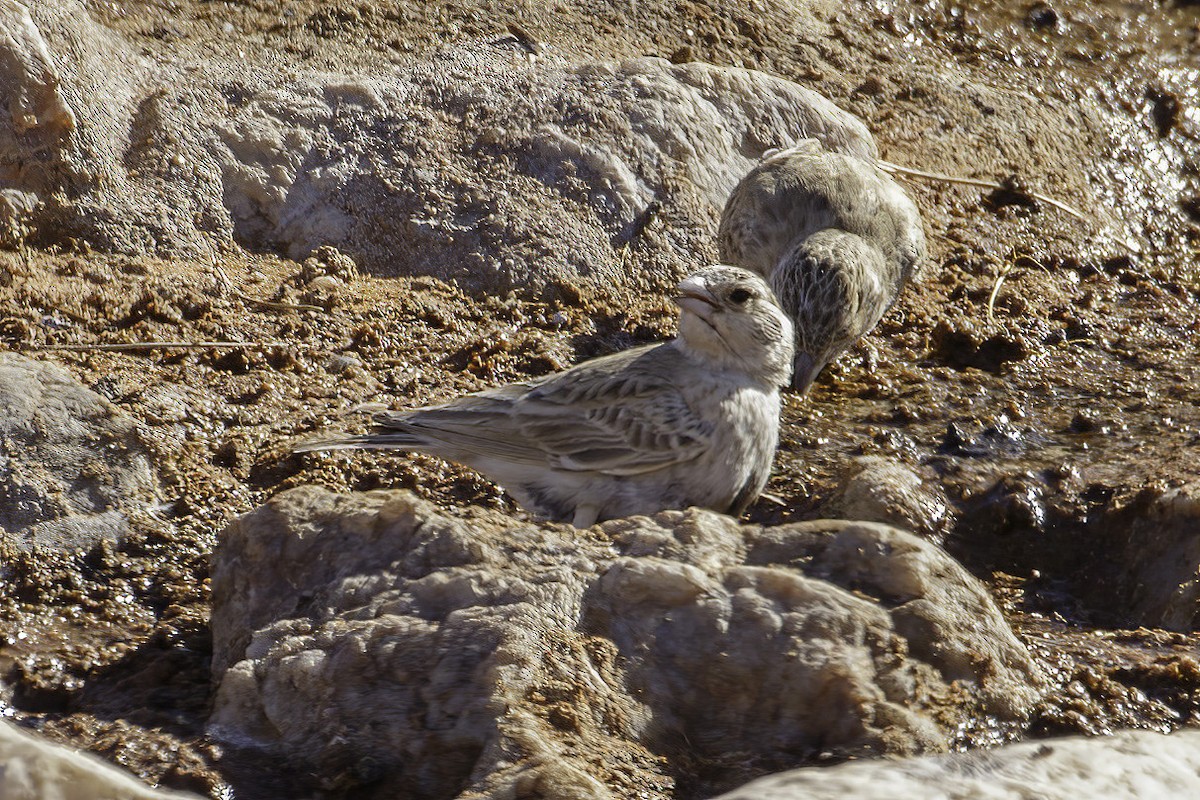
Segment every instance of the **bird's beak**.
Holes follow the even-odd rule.
[[[717,306],[716,299],[703,281],[693,276],[682,281],[677,287],[678,295],[672,300],[684,310],[693,313],[706,321],[710,319]]]
[[[824,365],[818,365],[810,354],[801,351],[795,356],[794,361],[792,380],[792,387],[798,394],[802,395],[806,393]]]

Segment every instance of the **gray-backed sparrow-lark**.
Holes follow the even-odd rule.
[[[584,527],[608,519],[697,505],[738,516],[759,495],[768,478],[778,437],[781,387],[789,381],[792,365],[792,325],[765,281],[749,271],[719,264],[699,271],[678,284],[677,303],[681,308],[678,336],[669,342],[635,348],[591,360],[561,372],[468,395],[443,404],[414,410],[376,414],[374,433],[302,443],[296,451],[356,448],[396,449],[425,452],[469,466],[504,487],[523,507],[543,516]]]

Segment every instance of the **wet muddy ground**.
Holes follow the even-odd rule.
[[[586,40],[577,31],[582,5],[331,3],[252,1],[94,3],[97,18],[155,48],[270,48],[313,68],[399,63],[461,38],[502,35],[512,21],[564,52],[611,58],[647,54],[753,67],[808,84],[866,119],[887,159],[924,170],[1017,179],[1000,191],[922,181],[909,184],[930,232],[930,257],[921,276],[875,332],[822,376],[808,396],[787,398],[782,443],[769,493],[747,516],[763,524],[822,516],[859,456],[879,455],[911,466],[949,500],[944,545],[991,587],[1017,631],[1055,683],[1033,725],[1032,735],[1200,724],[1200,636],[1140,626],[1128,613],[1125,567],[1140,511],[1166,490],[1198,481],[1200,444],[1200,9],[1180,3],[1029,3],[998,13],[989,4],[867,3],[824,13],[835,33],[828,41],[788,40],[788,4],[617,3],[593,16]],[[288,443],[314,430],[362,424],[346,412],[365,400],[407,407],[547,371],[671,333],[675,314],[666,300],[616,288],[543,303],[519,296],[478,298],[431,278],[363,274],[330,253],[302,262],[233,249],[217,261],[159,260],[91,252],[83,242],[41,241],[34,247],[0,252],[0,345],[56,361],[144,424],[165,491],[158,517],[121,545],[80,554],[8,552],[0,609],[0,668],[5,712],[57,739],[85,746],[157,783],[213,794],[231,783],[238,798],[281,796],[274,765],[241,763],[204,737],[209,658],[207,558],[224,523],[284,488],[317,481],[338,490],[407,487],[447,508],[480,505],[521,515],[501,491],[468,471],[430,458],[373,454],[291,455]],[[1111,124],[1108,143],[1064,120],[1062,132],[987,122],[989,96],[966,91],[937,119],[937,85],[922,76],[949,72],[1003,93],[1091,103],[1088,113]],[[239,349],[60,350],[60,345],[217,340],[251,343]],[[633,268],[657,268],[656,228],[676,222],[668,208],[624,254]],[[1073,174],[1041,157],[1052,136],[1081,146]],[[1086,221],[1030,199],[1032,189],[1089,207]],[[974,731],[963,747],[1013,735]]]

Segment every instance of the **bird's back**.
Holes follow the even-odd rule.
[[[925,238],[917,207],[899,185],[867,159],[826,151],[810,140],[790,149],[780,151],[757,165],[736,187],[724,209],[719,230],[720,255],[723,261],[750,269],[769,278],[783,256],[796,242],[822,230],[844,231],[878,249],[885,274],[878,276],[896,293],[915,271],[925,253]]]

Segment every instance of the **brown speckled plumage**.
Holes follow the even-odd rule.
[[[768,155],[734,189],[723,212],[718,236],[721,260],[750,269],[766,277],[794,323],[796,360],[793,383],[804,391],[823,367],[876,325],[919,266],[925,254],[925,240],[918,209],[900,186],[868,160],[825,150],[815,140],[805,140],[797,146]]]

